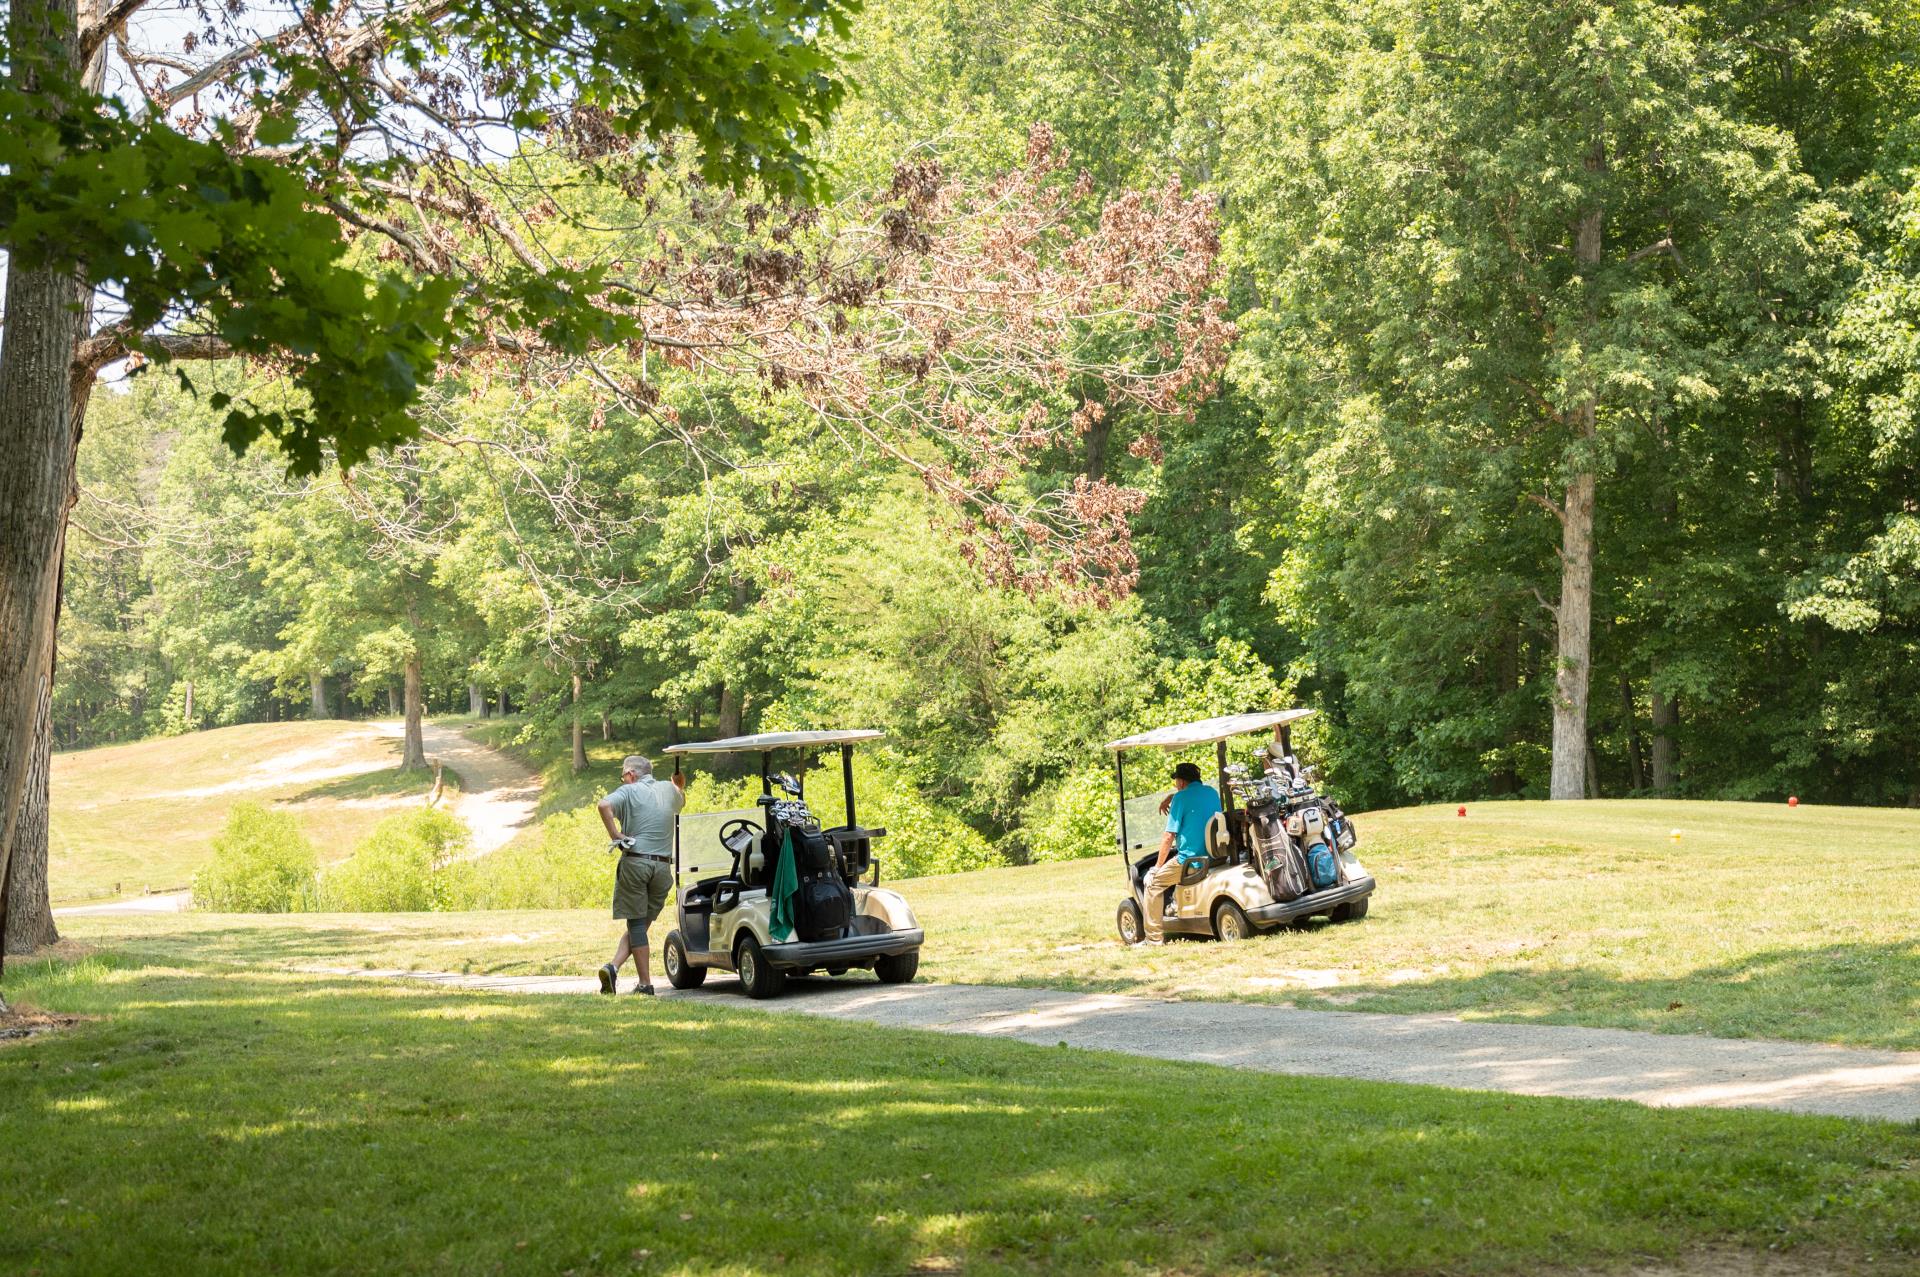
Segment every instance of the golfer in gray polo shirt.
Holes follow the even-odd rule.
[[[623,761],[622,784],[597,805],[609,837],[621,846],[611,914],[627,922],[612,961],[599,970],[601,993],[614,994],[619,969],[631,953],[639,979],[634,992],[652,995],[648,927],[661,911],[672,883],[671,859],[674,819],[684,805],[685,777],[676,772],[670,784],[656,779],[649,759],[634,754]]]

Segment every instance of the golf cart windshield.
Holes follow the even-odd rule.
[[[1131,797],[1126,800],[1125,827],[1127,831],[1130,853],[1157,847],[1165,828],[1166,818],[1159,812],[1159,804],[1172,790],[1163,789],[1148,794]]]
[[[730,871],[732,856],[719,840],[719,830],[731,820],[744,819],[759,825],[765,817],[757,806],[714,812],[682,812],[679,819],[679,832],[681,859],[679,878],[684,884]]]

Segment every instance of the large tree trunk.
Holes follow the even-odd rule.
[[[427,765],[424,750],[422,720],[423,716],[421,664],[418,655],[409,659],[405,667],[405,718],[402,769],[424,769]]]
[[[79,284],[70,272],[30,267],[16,257],[8,263],[3,327],[0,331],[0,511],[0,885],[10,881],[12,852],[30,777],[41,701],[50,670],[53,617],[59,578],[60,538],[72,485],[72,368],[80,321]],[[8,11],[9,87],[52,112],[59,107],[43,89],[36,59],[25,56],[28,49],[64,50],[71,67],[78,14],[73,0],[15,0]],[[0,930],[5,927],[6,910],[0,908]]]
[[[1561,594],[1557,612],[1558,623],[1550,789],[1551,799],[1578,799],[1585,793],[1593,579],[1593,538],[1596,476],[1590,452],[1582,455],[1569,481],[1561,516],[1563,533]],[[1597,267],[1603,251],[1603,211],[1597,207],[1583,214],[1575,229],[1575,257],[1585,270]],[[1597,401],[1590,396],[1572,413],[1578,446],[1588,446],[1597,433]],[[1589,173],[1606,169],[1605,148],[1597,143],[1585,162]]]
[[[572,706],[571,723],[572,769],[577,774],[583,772],[588,764],[584,743],[581,712],[579,704],[581,692],[582,682],[579,672],[576,668],[572,673],[571,682],[571,702]]]
[[[1674,729],[1678,723],[1678,701],[1664,696],[1656,687],[1651,694],[1651,716],[1652,735],[1651,758],[1651,781],[1653,790],[1660,793],[1669,792],[1674,784],[1677,755],[1677,743],[1674,736]]]
[[[721,690],[716,730],[718,738],[731,738],[741,734],[742,718],[742,710],[740,699],[732,685],[724,685]]]
[[[1556,681],[1554,701],[1550,797],[1554,799],[1579,799],[1585,793],[1586,738],[1590,674],[1595,474],[1589,471],[1576,475],[1568,489],[1563,510],[1562,580],[1557,615]]]
[[[11,860],[6,887],[4,943],[6,955],[26,955],[59,939],[51,910],[48,874],[49,829],[49,779],[52,738],[50,728],[51,684],[42,695],[27,788],[15,837],[15,851]]]
[[[498,689],[497,700],[497,714],[503,717],[509,714],[510,710],[509,698],[507,689],[503,686]]]
[[[317,670],[310,673],[310,717],[316,720],[327,719],[329,715],[324,674]]]
[[[469,712],[472,716],[484,717],[486,710],[486,701],[482,687],[478,682],[469,681],[468,688]]]

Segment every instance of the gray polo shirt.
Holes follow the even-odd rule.
[[[612,809],[622,833],[633,840],[635,850],[644,854],[671,857],[674,817],[684,807],[684,794],[671,782],[649,777],[644,777],[632,783],[624,784],[608,795],[606,801]]]

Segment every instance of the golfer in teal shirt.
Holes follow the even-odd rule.
[[[1181,762],[1173,771],[1174,792],[1168,796],[1164,808],[1167,822],[1157,862],[1145,877],[1142,908],[1145,939],[1152,944],[1162,941],[1166,892],[1173,888],[1187,869],[1203,865],[1207,862],[1206,831],[1211,820],[1223,810],[1217,790],[1203,783],[1197,764]]]

